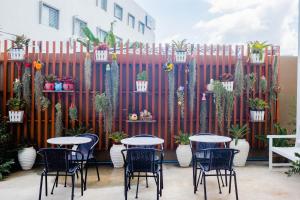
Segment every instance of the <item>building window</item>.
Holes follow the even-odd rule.
[[[73,35],[80,37],[85,37],[85,36],[82,29],[87,26],[87,23],[81,20],[76,17],[74,17],[73,20]]]
[[[128,25],[132,28],[134,29],[135,25],[135,17],[133,15],[129,14],[128,15]]]
[[[54,28],[58,29],[59,27],[59,10],[52,7],[46,4],[42,3],[40,5],[40,24],[41,24]]]
[[[148,27],[150,29],[154,30],[155,28],[155,21],[151,16],[147,15],[146,18],[146,27]]]
[[[139,21],[138,31],[143,34],[145,33],[145,27],[144,23],[140,22]]]
[[[106,11],[107,11],[107,0],[98,0],[98,6],[102,9]]]
[[[123,8],[117,4],[115,4],[114,11],[114,16],[120,20],[122,20],[123,16]]]
[[[107,35],[107,32],[99,28],[97,28],[97,37],[99,38],[100,42],[104,42]]]

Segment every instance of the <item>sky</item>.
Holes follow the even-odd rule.
[[[187,39],[189,43],[224,44],[244,44],[250,41],[258,40],[261,41],[266,41],[271,44],[280,45],[282,55],[297,55],[298,29],[298,0],[134,0],[143,8],[156,20],[156,42],[165,43],[169,43],[173,40]]]

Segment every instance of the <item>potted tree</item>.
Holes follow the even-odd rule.
[[[264,100],[257,98],[251,98],[249,99],[250,115],[250,120],[253,122],[259,122],[264,121],[265,113],[265,109],[268,108],[268,104]]]
[[[234,83],[232,74],[228,73],[224,73],[221,78],[221,82],[224,88],[228,91],[233,91],[233,85]]]
[[[230,143],[230,148],[237,149],[240,151],[234,158],[234,160],[233,162],[235,166],[245,166],[249,152],[250,145],[249,144],[244,138],[247,133],[248,129],[247,124],[246,124],[243,126],[235,125],[230,127],[229,132],[230,132],[233,139]]]
[[[136,90],[139,92],[146,92],[148,88],[148,84],[147,73],[146,71],[143,71],[137,74],[136,86]]]
[[[20,165],[23,170],[28,170],[32,169],[33,166],[35,162],[36,158],[36,151],[33,145],[28,141],[24,141],[22,145],[19,147],[18,154],[18,160]]]
[[[104,62],[108,60],[108,54],[109,54],[108,50],[109,48],[107,44],[105,43],[101,43],[96,49],[95,47],[94,54],[94,60],[97,62]]]
[[[176,137],[175,135],[175,143],[179,144],[178,145],[177,150],[176,148],[176,153],[177,159],[179,163],[180,167],[189,167],[190,164],[192,159],[192,154],[191,149],[189,144],[190,144],[189,138],[189,134],[180,132]]]
[[[187,48],[186,39],[185,39],[181,41],[174,41],[174,40],[172,41],[173,45],[173,46],[175,49],[175,62],[178,63],[185,63],[187,58]]]
[[[13,47],[9,49],[9,53],[11,61],[12,60],[24,60],[25,56],[25,48],[28,47],[30,40],[26,36],[22,35],[20,36],[16,36],[16,39],[12,41],[13,43]]]
[[[56,76],[52,74],[45,76],[45,82],[44,89],[47,90],[52,90],[50,91],[54,90],[55,86]]]
[[[127,137],[127,135],[123,132],[114,132],[108,137],[112,140],[113,144],[113,145],[110,150],[110,155],[114,168],[119,168],[123,167],[124,163],[123,157],[121,152],[124,148],[125,150],[125,146],[121,144],[121,140]]]
[[[250,51],[250,59],[251,63],[264,63],[265,57],[265,49],[270,45],[265,42],[253,41],[254,42],[249,42],[248,44]]]

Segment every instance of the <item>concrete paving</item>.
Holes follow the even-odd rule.
[[[281,168],[270,171],[265,163],[248,163],[247,167],[241,167],[236,169],[237,173],[238,187],[240,200],[300,200],[300,176],[287,177],[283,172],[287,170]],[[96,171],[92,169],[89,172],[88,189],[85,191],[84,196],[80,196],[80,190],[78,183],[75,192],[75,200],[123,200],[123,169],[114,169],[108,166],[100,166],[101,181],[97,182]],[[165,188],[163,192],[162,200],[199,200],[204,199],[203,192],[203,186],[200,184],[198,194],[193,194],[192,177],[192,168],[180,168],[171,164],[165,164],[164,171]],[[18,172],[13,174],[4,181],[0,182],[0,200],[37,200],[38,196],[40,176],[39,177],[40,169]],[[218,189],[217,181],[216,177],[208,177],[207,182],[208,200],[235,200],[234,190],[234,186],[231,194],[228,194],[228,188],[223,186],[222,190],[223,194],[219,194]],[[54,194],[46,197],[43,191],[42,199],[49,200],[66,200],[71,199],[71,190],[69,180],[67,189],[62,184],[64,180],[60,180],[59,186],[55,189]],[[155,200],[156,190],[154,180],[149,180],[149,188],[145,188],[145,180],[141,181],[138,200]],[[128,199],[135,199],[135,186],[133,182],[132,188],[129,193]],[[49,178],[49,190],[53,182],[53,178]]]

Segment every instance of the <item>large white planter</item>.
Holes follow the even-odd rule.
[[[23,122],[24,112],[25,111],[9,111],[9,121],[12,122],[17,122],[21,123]]]
[[[32,147],[27,147],[29,148],[24,148],[18,151],[18,160],[20,164],[22,169],[25,170],[30,170],[33,166],[35,162],[36,156],[36,150]]]
[[[111,160],[115,168],[122,168],[124,166],[124,162],[123,157],[121,151],[126,148],[125,147],[124,145],[118,145],[114,144],[111,148],[110,150],[110,154]]]
[[[10,59],[13,60],[24,60],[25,56],[25,52],[24,49],[20,48],[13,48],[9,50],[10,55]]]
[[[239,139],[237,145],[235,145],[235,140],[231,141],[230,144],[230,148],[234,149],[238,149],[240,152],[235,155],[233,162],[234,166],[238,166],[240,167],[245,166],[249,152],[249,147],[250,149],[249,143],[244,139]]]
[[[179,145],[176,150],[176,154],[177,158],[178,161],[180,166],[183,167],[189,167],[190,164],[192,159],[192,154],[191,150],[190,145]]]
[[[256,53],[251,53],[250,56],[251,63],[264,63],[265,59],[265,53],[263,53],[262,58],[263,59],[260,59],[260,55]]]
[[[233,91],[233,87],[234,83],[233,81],[224,81],[226,82],[221,82],[224,88],[228,91]]]
[[[250,120],[253,122],[259,122],[264,121],[265,113],[265,111],[256,111],[250,110]]]
[[[178,63],[185,63],[187,58],[187,51],[176,51],[175,54],[175,62]]]
[[[97,50],[94,52],[95,60],[96,62],[100,62],[107,61],[108,59],[108,50]]]
[[[146,92],[148,88],[148,81],[136,81],[136,90],[139,92]]]

